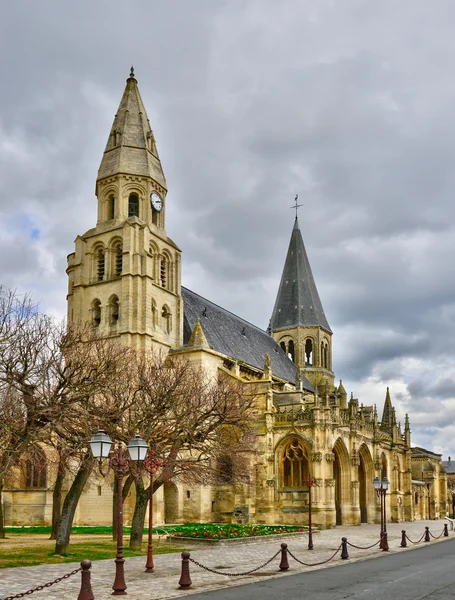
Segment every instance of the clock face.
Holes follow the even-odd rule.
[[[157,192],[152,192],[150,196],[151,204],[152,208],[158,212],[160,212],[161,211],[163,206],[163,202],[160,196]]]

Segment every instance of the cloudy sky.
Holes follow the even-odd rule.
[[[183,250],[183,284],[265,329],[271,314],[293,224],[292,204],[296,192],[303,204],[298,218],[325,311],[334,333],[334,368],[337,376],[364,404],[382,404],[388,384],[400,419],[409,411],[414,443],[455,457],[455,204],[455,74],[455,3],[451,0],[342,0],[157,0],[80,0],[76,2],[17,0],[3,3],[0,30],[0,282],[21,292],[30,291],[47,312],[65,315],[66,255],[72,251],[74,237],[96,224],[95,179],[102,153],[132,63],[155,135],[168,184],[167,232]]]

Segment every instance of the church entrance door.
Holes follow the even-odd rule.
[[[365,465],[362,456],[360,456],[359,475],[359,495],[360,513],[360,517],[361,523],[367,523],[367,501]]]
[[[333,475],[335,482],[335,501],[336,521],[336,525],[342,525],[342,520],[341,497],[342,493],[341,482],[341,467],[339,457],[337,452],[335,452],[335,459],[333,465]]]
[[[165,512],[164,510],[165,523],[176,523],[178,519],[178,491],[177,487],[174,483],[170,482],[166,482],[164,485],[164,498]]]

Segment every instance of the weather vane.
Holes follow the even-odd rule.
[[[296,218],[297,220],[298,212],[298,208],[303,206],[302,204],[298,204],[298,194],[296,194],[295,199],[295,203],[291,208],[295,209],[296,213]]]

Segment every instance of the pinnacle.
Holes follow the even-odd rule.
[[[197,348],[209,348],[209,345],[201,324],[200,319],[197,319],[190,338],[187,345],[188,347]]]

